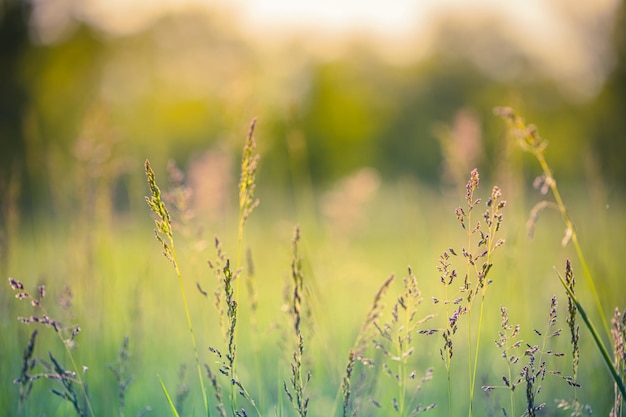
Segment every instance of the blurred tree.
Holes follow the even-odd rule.
[[[32,182],[30,194],[34,200],[33,209],[45,202],[47,212],[58,209],[60,213],[75,205],[77,196],[74,191],[77,179],[73,175],[77,160],[74,149],[86,115],[98,99],[99,75],[105,50],[103,42],[92,29],[87,26],[77,23],[65,37],[57,43],[49,45],[36,45],[25,53],[20,63],[20,77],[28,88],[29,101],[27,122],[24,135],[26,171]]]
[[[0,195],[4,194],[13,175],[13,181],[20,181],[20,174],[24,164],[25,150],[23,131],[24,118],[30,100],[28,91],[21,78],[20,69],[20,61],[30,46],[28,25],[32,7],[30,1],[12,0],[0,0],[0,162]]]
[[[25,152],[23,129],[24,120],[29,101],[29,94],[20,77],[20,62],[26,50],[30,48],[28,24],[31,11],[30,2],[18,0],[0,0],[0,272],[4,275],[8,270],[9,244],[19,228],[19,206],[20,194],[25,185],[23,179]]]
[[[395,108],[389,76],[389,69],[381,61],[358,51],[337,61],[320,64],[315,68],[310,90],[304,101],[302,112],[302,126],[306,140],[312,176],[316,182],[324,182],[342,177],[363,166],[377,164],[380,158],[376,144]]]
[[[95,102],[103,105],[109,115],[111,134],[119,139],[119,153],[139,159],[147,156],[158,164],[173,156],[183,165],[189,156],[219,142],[233,145],[229,149],[238,153],[242,133],[253,115],[259,116],[259,142],[268,163],[263,174],[289,187],[286,176],[299,176],[293,187],[327,184],[368,164],[390,178],[408,175],[436,183],[442,174],[442,154],[436,126],[452,124],[459,110],[470,109],[481,130],[485,153],[481,173],[488,176],[502,147],[502,123],[490,113],[494,106],[511,104],[538,126],[550,143],[551,160],[560,175],[576,179],[585,145],[594,137],[608,176],[617,171],[626,174],[619,155],[626,155],[626,145],[614,139],[624,127],[619,113],[624,107],[624,68],[623,23],[615,38],[623,39],[618,67],[595,108],[599,110],[597,133],[588,134],[580,111],[559,88],[558,82],[543,75],[540,64],[509,34],[503,19],[468,20],[466,16],[441,23],[424,59],[397,65],[378,56],[373,46],[365,41],[354,41],[330,62],[299,45],[281,57],[245,38],[217,15],[194,13],[166,16],[139,33],[103,36],[98,30],[76,21],[57,43],[30,45],[28,35],[30,5],[39,3],[13,0],[0,0],[0,59],[0,139],[0,184],[10,170],[10,161],[21,161],[40,187],[37,196],[54,194],[54,200],[73,204],[67,197],[76,191],[70,179],[76,172],[75,144],[80,140],[82,122]],[[424,39],[417,39],[414,47],[424,48]]]
[[[463,60],[446,60],[438,57],[413,66],[396,88],[398,110],[384,132],[380,140],[380,147],[384,160],[383,169],[388,175],[395,176],[408,174],[430,182],[437,182],[440,176],[442,159],[441,148],[434,129],[436,124],[449,124],[458,110],[471,104],[472,97],[484,87],[486,79],[475,71],[471,64]]]

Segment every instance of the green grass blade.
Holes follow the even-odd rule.
[[[158,376],[160,384],[162,389],[171,408],[172,414],[176,417],[180,417],[173,402],[161,377],[159,376]]]
[[[559,272],[555,268],[555,271],[567,293],[576,306],[586,326],[592,335],[593,339],[601,354],[609,370],[623,397],[626,397],[626,390],[624,382],[615,368],[606,347],[602,342],[593,324],[590,320],[582,306],[566,283],[564,279]]]

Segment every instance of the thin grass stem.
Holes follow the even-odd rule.
[[[193,328],[190,312],[181,272],[178,263],[176,253],[170,214],[161,198],[161,192],[156,182],[155,175],[150,165],[149,160],[145,160],[145,169],[151,191],[151,196],[146,198],[147,203],[156,216],[155,220],[155,237],[163,245],[163,254],[172,264],[175,270],[182,298],[193,349],[196,362],[199,380],[206,414],[210,415],[206,388],[204,382],[202,368],[200,361],[195,334]],[[167,243],[164,239],[163,235],[167,239]]]
[[[524,150],[529,152],[537,159],[545,177],[545,181],[549,186],[566,227],[566,237],[563,242],[566,244],[569,238],[574,247],[585,277],[593,297],[605,331],[606,337],[610,339],[610,327],[607,319],[593,278],[578,239],[577,233],[571,220],[556,183],[549,165],[546,160],[544,152],[547,146],[547,142],[540,137],[535,126],[531,125],[526,125],[523,119],[515,114],[514,110],[508,107],[499,107],[494,110],[495,114],[500,116],[506,120],[518,139],[520,145]]]

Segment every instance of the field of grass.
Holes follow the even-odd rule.
[[[206,415],[319,416],[450,415],[498,416],[545,415],[623,415],[618,383],[624,384],[624,315],[612,326],[616,306],[623,313],[626,303],[620,259],[626,251],[626,203],[597,182],[560,187],[549,176],[543,194],[526,183],[519,172],[509,172],[500,185],[479,181],[478,172],[467,173],[467,183],[443,192],[407,181],[383,183],[371,200],[353,203],[348,192],[337,206],[351,211],[331,215],[314,207],[307,216],[294,214],[284,198],[276,199],[255,180],[256,161],[252,135],[245,144],[238,206],[216,219],[188,213],[184,188],[170,189],[166,167],[146,167],[155,180],[144,188],[151,208],[106,218],[86,218],[77,213],[73,221],[42,218],[22,225],[6,241],[5,284],[0,287],[0,408],[7,416],[197,416]],[[577,305],[572,302],[558,277],[569,275],[565,261],[571,260]],[[532,240],[528,235],[528,220],[539,202],[548,201],[536,220]],[[517,138],[540,158],[544,153],[531,134]],[[536,159],[528,159],[527,171],[542,174]],[[596,342],[583,318],[586,312],[599,337]],[[612,375],[599,346],[605,347],[616,374]],[[567,210],[565,221],[558,205],[561,197]],[[27,349],[34,330],[38,330],[31,353]],[[524,130],[512,116],[512,132]],[[158,190],[180,192],[169,199]],[[154,240],[155,219],[159,240]]]

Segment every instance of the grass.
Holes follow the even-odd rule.
[[[156,238],[163,248],[163,254],[166,259],[171,262],[176,274],[179,285],[184,307],[189,330],[199,378],[199,382],[203,399],[204,407],[207,415],[209,415],[209,409],[206,390],[199,357],[197,344],[189,309],[185,288],[179,266],[175,248],[172,223],[170,215],[161,197],[161,192],[156,182],[155,175],[148,160],[145,161],[145,169],[151,194],[146,200],[155,217],[155,224],[156,228],[154,232]],[[161,382],[162,387],[170,403],[169,395],[162,381]]]
[[[203,219],[191,212],[191,193],[179,172],[170,168],[171,190],[163,194],[148,160],[145,165],[149,194],[146,199],[154,217],[155,233],[163,258],[149,244],[146,218],[101,231],[78,231],[98,236],[90,250],[91,262],[69,263],[76,250],[73,239],[47,223],[22,232],[9,263],[10,285],[2,289],[3,332],[17,337],[3,340],[0,367],[5,381],[0,404],[11,415],[289,416],[460,415],[584,415],[593,409],[594,414],[623,416],[626,322],[624,294],[619,293],[621,237],[579,222],[589,234],[580,238],[570,214],[584,207],[585,199],[567,207],[545,157],[545,142],[510,109],[498,109],[518,142],[537,159],[552,200],[541,200],[533,210],[503,202],[508,190],[491,185],[484,194],[478,170],[471,171],[463,196],[453,198],[403,184],[387,185],[363,215],[373,221],[337,236],[317,219],[312,226],[304,219],[295,229],[282,212],[264,211],[256,196],[256,170],[263,165],[255,151],[254,120],[245,141],[241,165],[238,212],[212,224],[219,239],[202,232]],[[567,230],[563,245],[555,244],[556,222],[536,222],[534,241],[525,240],[526,213],[555,206]],[[611,252],[595,255],[584,243],[605,240]],[[624,221],[619,209],[605,213],[612,229],[623,225]],[[576,286],[576,270],[581,269],[587,288]],[[197,371],[188,379],[184,371],[191,363]],[[388,274],[398,268],[404,271],[402,280]],[[553,272],[553,264],[566,265],[563,274]],[[606,272],[601,281],[592,272],[598,269]],[[608,311],[614,311],[610,324],[605,318]],[[198,243],[214,240],[214,248]],[[231,262],[228,249],[233,248],[235,262]]]

